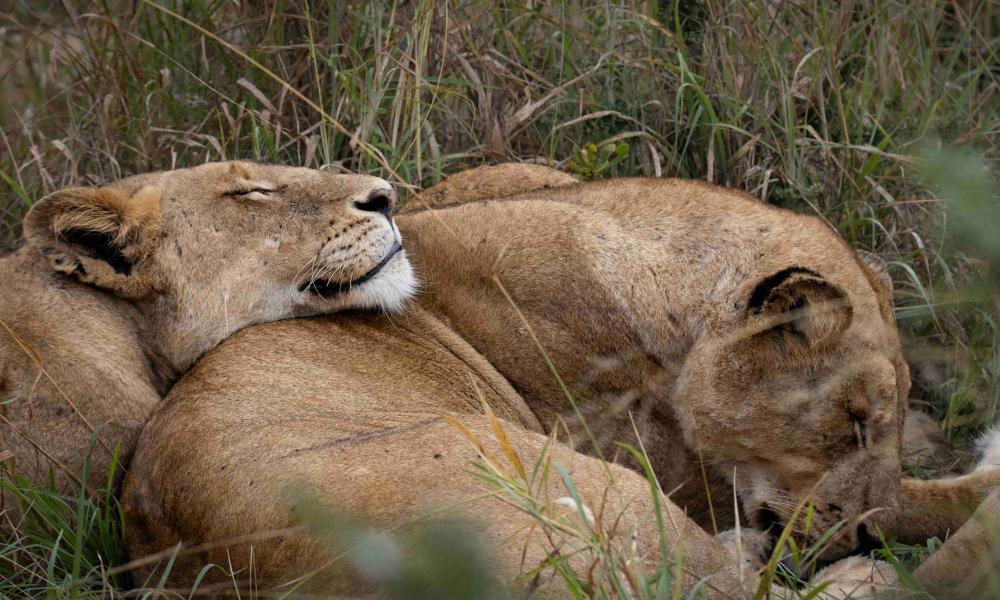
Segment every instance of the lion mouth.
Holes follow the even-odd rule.
[[[402,248],[399,242],[394,242],[393,246],[379,262],[365,274],[353,280],[345,282],[337,282],[319,279],[305,282],[300,286],[299,291],[308,291],[327,298],[348,292],[353,288],[362,284],[377,276],[393,257],[400,252]]]

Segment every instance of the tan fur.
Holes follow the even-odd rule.
[[[845,518],[847,522],[823,552],[829,559],[845,554],[878,529],[892,537],[900,523],[900,437],[909,380],[886,299],[876,276],[820,221],[761,204],[740,193],[696,182],[636,179],[574,185],[400,217],[400,226],[426,286],[418,304],[483,356],[516,389],[546,432],[567,425],[574,447],[631,465],[612,442],[644,443],[663,489],[676,489],[666,507],[679,528],[668,535],[672,547],[683,548],[693,577],[714,575],[723,589],[732,589],[735,565],[720,565],[721,548],[703,529],[731,527],[734,484],[751,525],[765,526],[769,511],[783,522],[806,499],[816,503],[810,540]],[[478,411],[477,387],[503,418],[526,464],[538,459],[546,439],[485,383],[484,368],[456,358],[414,313],[391,321],[345,317],[277,323],[244,331],[211,353],[180,383],[145,432],[123,494],[134,558],[184,543],[216,542],[288,528],[298,522],[287,490],[302,484],[336,508],[382,525],[399,525],[433,508],[479,498],[454,510],[478,522],[506,576],[537,565],[553,545],[532,532],[532,518],[491,495],[465,471],[473,452],[459,432],[443,423],[441,415],[457,416],[494,455],[502,455]],[[626,523],[649,523],[650,498],[643,477],[616,466],[612,482],[597,461],[559,446],[556,455],[578,468],[575,481],[588,505],[624,513]],[[263,579],[285,579],[323,565],[327,555],[314,539],[298,533],[254,543],[255,571]],[[188,581],[205,559],[247,566],[249,543],[181,558],[175,565],[176,581]],[[322,574],[324,591],[357,591],[365,586],[336,565]],[[592,444],[535,342],[536,335],[597,438]],[[659,545],[654,527],[636,527],[638,550],[654,563]],[[558,485],[542,494],[550,499],[567,495]]]
[[[483,284],[485,274],[497,271],[581,405],[604,452],[612,452],[614,440],[633,440],[630,411],[665,487],[683,486],[674,496],[703,525],[710,526],[699,462],[705,461],[717,506],[716,521],[732,520],[729,489],[734,471],[752,520],[766,507],[785,519],[823,473],[830,471],[816,493],[826,500],[817,513],[818,531],[873,504],[885,508],[868,526],[890,531],[898,504],[899,435],[907,378],[892,323],[882,318],[878,294],[858,262],[835,234],[815,220],[774,209],[720,188],[692,182],[623,180],[552,189],[543,194],[439,212],[418,213],[404,225],[420,271],[430,284],[425,303],[440,313],[520,389],[544,425],[565,418],[585,451],[594,452],[529,336],[509,334],[523,327],[496,287]],[[804,269],[786,274],[751,308],[748,300],[766,279],[791,267]],[[866,418],[868,452],[847,452],[859,444],[850,412]],[[885,485],[856,486],[859,468]],[[814,310],[798,316],[787,310],[803,302]],[[536,239],[545,239],[550,248],[539,253]],[[847,547],[857,543],[850,532],[841,542]],[[448,226],[433,226],[442,217]]]
[[[416,195],[407,201],[399,214],[405,214],[433,208],[444,208],[482,200],[506,197],[529,191],[535,191],[577,183],[577,179],[570,175],[544,166],[520,163],[504,163],[495,165],[484,166],[459,172],[450,176],[438,184]]]
[[[52,469],[59,491],[79,490],[87,449],[96,435],[88,481],[93,488],[104,483],[116,444],[126,458],[145,419],[172,381],[206,350],[231,333],[251,323],[362,306],[398,307],[413,284],[405,254],[391,260],[377,277],[341,296],[326,298],[298,288],[313,278],[350,282],[377,265],[399,236],[394,226],[383,214],[359,210],[355,205],[376,190],[390,190],[382,179],[245,163],[217,163],[194,168],[132,177],[101,188],[69,188],[36,202],[25,219],[26,246],[0,260],[0,400],[0,435],[16,472],[37,485],[45,484]],[[253,186],[274,189],[268,194],[234,195]],[[352,253],[329,249],[352,243]]]
[[[997,597],[1000,593],[1000,510],[1000,488],[993,491],[976,510],[972,517],[967,521],[926,561],[915,572],[913,577],[938,599],[954,599],[980,597]],[[977,440],[976,449],[979,455],[975,471],[965,478],[1000,474],[1000,428],[995,423]]]
[[[970,518],[948,539],[946,543],[915,571],[914,576],[934,597],[942,600],[997,597],[1000,593],[1000,488],[993,491]]]
[[[447,505],[454,508],[445,515],[470,520],[499,564],[499,574],[513,579],[525,569],[543,562],[552,546],[519,508],[484,492],[484,487],[467,471],[477,452],[442,416],[459,418],[495,457],[504,455],[479,413],[479,392],[491,404],[528,468],[539,458],[547,438],[518,424],[517,414],[489,384],[485,374],[469,369],[454,349],[435,341],[416,312],[391,320],[358,316],[336,320],[316,319],[287,321],[245,330],[200,362],[150,423],[128,479],[123,500],[128,512],[129,553],[137,559],[182,541],[191,543],[226,540],[295,526],[300,492],[380,528],[411,523],[413,529]],[[657,541],[648,484],[633,472],[614,466],[609,474],[600,462],[555,444],[552,459],[569,469],[582,497],[601,516],[603,528],[618,528],[626,545],[632,528],[640,535],[634,555],[639,561],[656,561]],[[176,585],[189,584],[205,561],[247,567],[253,550],[255,574],[261,581],[280,582],[326,564],[328,553],[313,537],[299,533],[282,538],[227,545],[177,560],[171,580]],[[668,502],[668,511],[681,529],[670,534],[674,543],[684,538],[687,561],[696,574],[721,572],[718,577],[732,586],[709,537]],[[326,593],[357,594],[371,589],[339,562],[324,571],[305,588]],[[233,366],[229,350],[287,367],[260,378]],[[569,494],[554,471],[539,492],[548,504]],[[588,563],[586,553],[574,561],[578,567]],[[227,392],[238,388],[241,401]],[[303,352],[303,340],[312,340]]]
[[[888,562],[873,562],[857,555],[838,562],[819,571],[812,580],[815,585],[827,584],[819,598],[849,598],[853,600],[868,600],[893,596],[885,592],[890,589],[899,588],[899,576]]]

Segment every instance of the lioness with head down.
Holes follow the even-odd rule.
[[[541,539],[530,515],[485,490],[464,468],[476,454],[444,416],[461,420],[486,455],[502,455],[480,413],[480,396],[503,420],[523,462],[532,463],[548,449],[570,469],[582,497],[599,514],[597,527],[630,527],[633,558],[655,564],[660,549],[647,482],[636,473],[548,443],[544,432],[565,421],[578,448],[611,456],[612,441],[641,439],[663,488],[675,490],[666,506],[670,547],[683,550],[691,582],[705,576],[725,590],[738,586],[736,569],[704,529],[733,526],[732,486],[738,493],[745,524],[780,527],[807,500],[816,506],[805,542],[833,533],[821,552],[829,560],[872,545],[878,532],[891,538],[938,534],[920,514],[928,490],[918,493],[900,477],[900,437],[909,380],[896,335],[889,295],[873,272],[822,222],[762,204],[737,192],[692,181],[621,180],[566,187],[402,216],[398,222],[427,287],[413,308],[393,320],[349,316],[283,322],[245,330],[205,357],[176,388],[145,431],[125,488],[130,550],[135,559],[182,543],[203,544],[197,553],[178,555],[171,581],[189,585],[205,561],[252,568],[256,577],[275,583],[309,572],[317,590],[347,593],[368,585],[334,562],[317,540],[291,527],[298,522],[291,490],[303,488],[334,506],[379,524],[396,526],[446,505],[478,522],[505,575],[512,577],[549,559],[554,546],[583,568],[588,554],[565,551],[574,541]],[[593,443],[574,414],[548,359],[592,426]],[[536,492],[550,502],[571,494],[559,484]],[[989,482],[963,489],[966,511]],[[451,204],[447,188],[430,202]]]
[[[0,260],[0,397],[0,431],[3,447],[13,453],[15,471],[37,485],[45,484],[52,469],[60,491],[79,489],[89,441],[95,434],[99,444],[91,459],[90,474],[94,483],[105,481],[114,447],[120,444],[122,456],[128,456],[139,430],[165,390],[196,358],[231,333],[252,323],[359,307],[399,308],[415,283],[391,216],[395,198],[388,183],[376,177],[329,174],[312,170],[233,162],[131,177],[103,187],[63,189],[44,198],[32,207],[24,221],[25,246]]]

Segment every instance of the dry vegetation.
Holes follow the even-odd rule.
[[[379,174],[397,183],[404,195],[463,168],[491,161],[534,161],[569,169],[586,176],[644,175],[701,178],[747,190],[765,201],[822,216],[857,248],[876,252],[887,261],[896,284],[897,315],[916,369],[915,399],[942,421],[959,463],[970,436],[995,417],[1000,386],[996,296],[977,277],[991,261],[997,274],[995,183],[989,174],[1000,157],[999,6],[986,0],[890,0],[883,2],[768,1],[552,2],[524,0],[378,3],[115,0],[56,3],[2,0],[0,28],[0,247],[17,244],[20,218],[33,201],[61,186],[105,181],[134,173],[236,157]],[[98,576],[118,557],[116,517],[108,502],[81,508],[68,499],[52,498],[47,521],[2,548],[0,593],[71,595],[125,584]],[[55,541],[59,513],[72,506],[65,537]],[[964,201],[954,218],[945,218],[944,199]],[[9,562],[34,576],[17,579]],[[963,147],[965,154],[939,153],[939,148]]]

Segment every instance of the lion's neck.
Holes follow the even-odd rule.
[[[426,289],[418,301],[448,323],[494,364],[526,398],[545,426],[572,413],[568,395],[596,408],[616,404],[628,409],[654,391],[668,390],[703,321],[698,311],[705,303],[697,297],[679,298],[674,302],[649,302],[667,287],[661,279],[682,285],[673,274],[654,266],[653,256],[644,257],[634,240],[610,223],[599,227],[589,208],[555,203],[535,202],[517,207],[512,203],[476,204],[443,211],[429,211],[398,218],[405,242]]]
[[[673,391],[693,345],[700,339],[731,327],[737,316],[733,294],[749,274],[741,271],[741,260],[715,248],[726,248],[725,231],[676,231],[675,224],[688,227],[691,220],[646,216],[625,224],[596,209],[571,203],[535,201],[479,204],[401,216],[398,221],[417,272],[426,285],[418,301],[467,340],[507,378],[547,429],[561,419],[574,435],[576,447],[591,454],[621,455],[613,442],[641,440],[664,487],[676,488],[674,500],[696,511],[709,506],[701,473],[692,469],[700,457],[683,449],[683,432],[674,412]],[[716,506],[715,518],[727,520],[732,506]],[[693,512],[692,516],[707,524],[711,515]]]
[[[691,345],[713,316],[704,309],[709,302],[692,279],[713,276],[704,268],[696,274],[674,274],[651,253],[643,253],[643,240],[634,240],[612,225],[594,228],[585,208],[538,202],[537,209],[481,204],[440,211],[429,211],[398,218],[405,245],[425,286],[417,302],[453,328],[492,363],[522,395],[543,426],[550,429],[560,419],[569,427],[580,450],[609,457],[616,453],[615,441],[635,441],[638,433],[661,480],[675,487],[690,478],[690,464],[697,464],[697,457],[677,450],[683,435],[671,408],[670,395]],[[706,505],[697,498],[705,487],[693,484],[676,492],[693,507]],[[693,295],[670,300],[662,296],[687,286]],[[590,430],[589,434],[580,422],[580,415]]]
[[[143,324],[143,337],[156,341],[156,350],[175,375],[175,379],[185,372],[204,354],[216,346],[229,336],[251,323],[239,322],[229,319],[224,311],[216,311],[210,306],[188,307],[178,305],[177,298],[172,295],[162,295],[151,299],[140,307],[145,317]],[[218,313],[218,317],[213,319],[205,319],[205,313]]]

